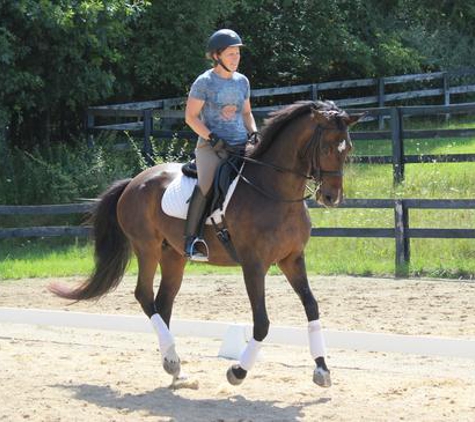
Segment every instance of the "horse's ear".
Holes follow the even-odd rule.
[[[349,126],[356,124],[356,123],[364,118],[367,114],[368,113],[355,113],[344,117],[343,119],[345,123]]]

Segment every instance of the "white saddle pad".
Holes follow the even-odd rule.
[[[186,219],[189,205],[187,201],[191,196],[194,189],[197,183],[197,179],[188,177],[180,173],[167,188],[162,198],[162,209],[167,215],[181,219]],[[228,190],[223,206],[222,210],[218,209],[206,220],[206,224],[211,225],[211,217],[217,223],[221,222],[227,207],[236,187],[239,177],[238,175],[233,181]]]

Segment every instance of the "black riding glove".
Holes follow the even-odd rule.
[[[228,142],[223,139],[218,137],[212,133],[210,133],[209,138],[209,142],[212,147],[215,151],[219,151],[224,149],[228,149],[230,147]]]
[[[248,141],[251,145],[255,145],[261,142],[261,133],[257,131],[254,131],[248,135]]]

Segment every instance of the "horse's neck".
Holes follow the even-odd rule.
[[[268,167],[270,166],[254,166],[253,171],[255,179],[262,186],[279,194],[280,197],[287,199],[294,199],[303,195],[307,180],[302,175],[306,174],[308,169],[302,165],[302,161],[299,157],[300,146],[298,140],[293,137],[291,133],[285,131],[277,137],[269,148],[259,159],[261,161],[271,166],[275,166],[289,171],[279,171]]]

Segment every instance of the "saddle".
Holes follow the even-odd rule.
[[[230,186],[238,174],[243,164],[243,160],[242,155],[238,156],[233,155],[229,157],[218,166],[214,178],[213,184],[211,190],[208,194],[210,198],[207,210],[207,215],[210,215],[218,209],[222,210],[225,199]],[[196,161],[192,160],[182,166],[182,173],[186,176],[192,178],[197,179],[197,172]]]

